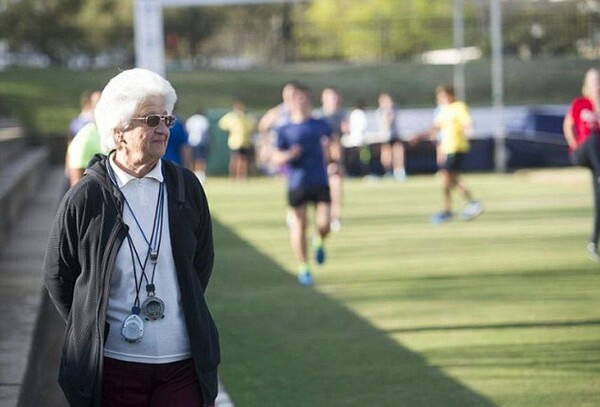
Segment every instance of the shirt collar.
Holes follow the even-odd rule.
[[[137,180],[146,178],[155,180],[159,182],[163,182],[162,165],[162,160],[159,160],[152,170],[141,178],[138,178],[122,170],[114,161],[114,154],[111,154],[108,161],[114,174],[119,187],[122,187],[132,180]]]

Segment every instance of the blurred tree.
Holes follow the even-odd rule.
[[[504,18],[504,41],[506,53],[513,54],[525,59],[540,55],[573,54],[577,52],[577,45],[578,40],[596,37],[594,20],[597,20],[598,12],[584,12],[572,2],[552,2],[545,4],[542,9],[540,5],[531,3],[527,4],[511,3]]]
[[[209,59],[214,56],[234,57],[240,59],[270,61],[279,61],[284,60],[293,54],[293,17],[287,4],[265,4],[263,5],[242,5],[223,7],[215,7],[212,12],[218,17],[218,23],[212,36],[202,43],[200,52]]]
[[[117,47],[132,50],[132,2],[119,0],[24,0],[14,1],[4,0],[0,9],[0,25],[2,29],[1,35],[8,43],[11,50],[20,50],[25,47],[48,56],[53,63],[64,64],[75,55],[83,55],[92,57],[101,52],[111,50]]]
[[[347,0],[343,2],[332,0],[318,0],[310,3],[296,23],[297,32],[295,37],[298,42],[301,57],[311,59],[336,58],[346,60],[395,60],[409,57],[428,50],[453,47],[452,24],[454,1],[450,0]],[[594,14],[598,15],[600,7],[588,7],[599,2],[590,0],[586,2],[541,0],[530,1],[518,0],[507,0],[502,2],[504,23],[504,48],[507,53],[520,55],[561,54],[576,52],[576,43],[595,33]],[[478,46],[485,52],[489,51],[489,0],[464,0],[465,42],[466,46]],[[582,3],[588,8],[583,10]]]
[[[176,8],[165,7],[164,24],[167,53],[170,58],[211,61],[224,57],[231,60],[260,62],[329,59],[371,61],[401,60],[429,50],[453,47],[452,22],[454,0],[315,0],[293,4],[274,4]],[[100,55],[121,65],[124,58],[133,58],[132,0],[0,0],[0,39],[5,40],[12,51],[27,50],[47,55],[54,63],[67,64],[76,56],[91,58]],[[557,2],[553,0],[503,0],[504,52],[522,57],[550,54],[583,53],[600,56],[600,11],[599,0]],[[489,0],[464,0],[465,46],[478,46],[485,52],[489,52]]]
[[[177,42],[171,45],[167,39],[167,52],[174,53],[173,57],[187,56],[194,58],[199,55],[201,43],[208,38],[220,27],[224,24],[225,20],[224,10],[220,7],[188,7],[184,8],[166,8],[164,12],[164,29],[168,40],[170,38]],[[175,45],[178,49],[171,49]]]
[[[77,14],[80,10],[81,0],[31,0],[9,1],[5,0],[3,4],[0,16],[0,24],[3,32],[3,36],[7,41],[11,49],[19,49],[24,46],[29,46],[32,51],[45,54],[54,62],[62,62],[77,45],[80,41],[82,31],[77,23]]]
[[[79,0],[82,4],[79,12],[77,15],[77,23],[82,33],[81,43],[80,45],[83,51],[93,55],[116,48],[126,49],[133,53],[132,8],[132,1],[112,0]]]
[[[320,0],[312,2],[306,10],[304,26],[298,29],[303,31],[301,38],[308,38],[299,44],[303,55],[311,55],[318,58],[331,54],[342,59],[369,60],[381,59],[385,54],[395,58],[422,50],[448,46],[446,35],[440,35],[440,30],[431,23],[438,20],[439,16],[452,16],[453,2],[445,0],[349,0],[342,2],[334,0]],[[451,30],[451,19],[449,25]]]

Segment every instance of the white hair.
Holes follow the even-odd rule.
[[[101,139],[101,144],[104,151],[108,152],[116,148],[114,136],[115,130],[125,128],[137,113],[140,104],[149,97],[160,97],[164,101],[167,114],[172,114],[177,98],[176,92],[169,82],[157,73],[141,68],[134,68],[120,73],[111,79],[103,90],[94,112],[95,119]]]

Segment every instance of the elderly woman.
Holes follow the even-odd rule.
[[[204,294],[212,271],[214,256],[210,213],[203,189],[192,172],[161,159],[169,139],[169,129],[176,119],[171,115],[177,95],[169,83],[159,75],[143,69],[130,69],[119,74],[109,81],[95,110],[95,117],[107,156],[97,155],[80,182],[68,191],[60,205],[51,231],[44,266],[44,281],[51,298],[67,325],[58,380],[71,406],[212,406],[217,395],[217,368],[220,356],[217,330],[209,312]]]

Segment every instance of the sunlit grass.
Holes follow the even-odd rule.
[[[309,288],[298,287],[295,277],[296,265],[289,245],[285,219],[285,188],[281,179],[252,179],[245,183],[209,177],[207,189],[215,221],[217,261],[209,294],[212,308],[221,329],[224,359],[221,373],[233,400],[241,406],[358,406],[366,403],[387,406],[591,406],[600,404],[600,265],[586,258],[585,245],[591,226],[591,187],[587,171],[576,169],[519,172],[511,175],[469,174],[464,179],[486,206],[483,216],[471,222],[454,221],[438,226],[429,223],[429,216],[440,207],[440,190],[435,176],[415,176],[400,184],[387,179],[372,183],[357,179],[346,180],[343,231],[332,235],[327,244],[329,261],[315,272],[316,286]],[[457,197],[456,208],[463,204]]]

